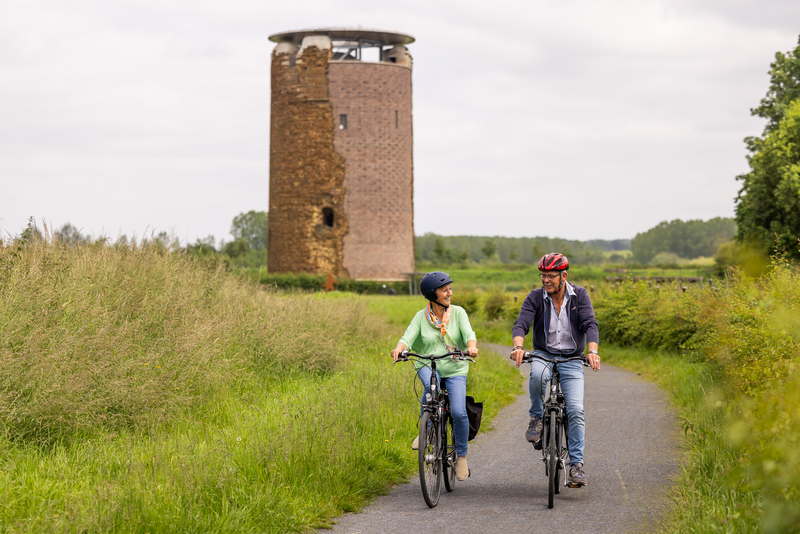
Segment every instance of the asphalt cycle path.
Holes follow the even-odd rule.
[[[604,364],[597,374],[586,367],[585,398],[586,435],[585,468],[589,484],[582,488],[562,487],[551,510],[547,508],[548,484],[541,456],[525,439],[530,402],[527,392],[495,416],[492,431],[480,433],[469,445],[468,457],[471,475],[465,482],[457,481],[453,493],[442,492],[437,508],[431,509],[424,503],[417,474],[357,514],[347,514],[337,519],[332,532],[346,534],[406,534],[420,532],[434,532],[444,534],[548,532],[586,534],[654,531],[669,503],[668,490],[676,480],[679,468],[679,424],[664,392],[632,373]],[[482,344],[485,348],[507,355],[512,347]],[[524,364],[520,369],[525,378],[525,392],[530,365]],[[409,455],[416,455],[409,444]]]

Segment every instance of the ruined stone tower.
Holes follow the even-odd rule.
[[[398,33],[358,29],[321,29],[284,32],[270,36],[270,40],[278,43],[272,54],[268,270],[273,273],[288,272],[326,273],[355,279],[398,280],[414,269],[412,121],[412,59],[405,45],[415,41],[412,37]]]

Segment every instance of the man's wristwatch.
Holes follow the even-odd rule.
[[[597,355],[599,356],[598,352],[594,350],[590,350],[589,352],[588,350],[588,354],[592,354]]]

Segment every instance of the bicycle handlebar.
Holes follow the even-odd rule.
[[[405,350],[400,353],[397,360],[394,363],[402,361],[409,361],[409,357],[414,357],[421,359],[432,361],[442,359],[449,357],[456,356],[455,360],[462,361],[469,361],[475,364],[475,360],[466,355],[463,351],[457,351],[449,352],[443,355],[432,355],[428,356],[422,355]]]
[[[539,359],[546,362],[555,364],[558,363],[562,363],[567,361],[582,360],[584,366],[589,367],[589,365],[584,354],[568,357],[562,356],[555,358],[549,358],[540,354],[536,354],[532,351],[526,351],[523,357],[522,363],[530,363],[534,359]],[[510,359],[514,359],[511,355]]]

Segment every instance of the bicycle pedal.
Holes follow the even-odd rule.
[[[567,487],[574,488],[580,488],[585,486],[585,484],[581,484],[569,483],[568,482]]]
[[[542,450],[542,440],[540,439],[539,441],[535,442],[533,442],[533,446],[535,450]]]

